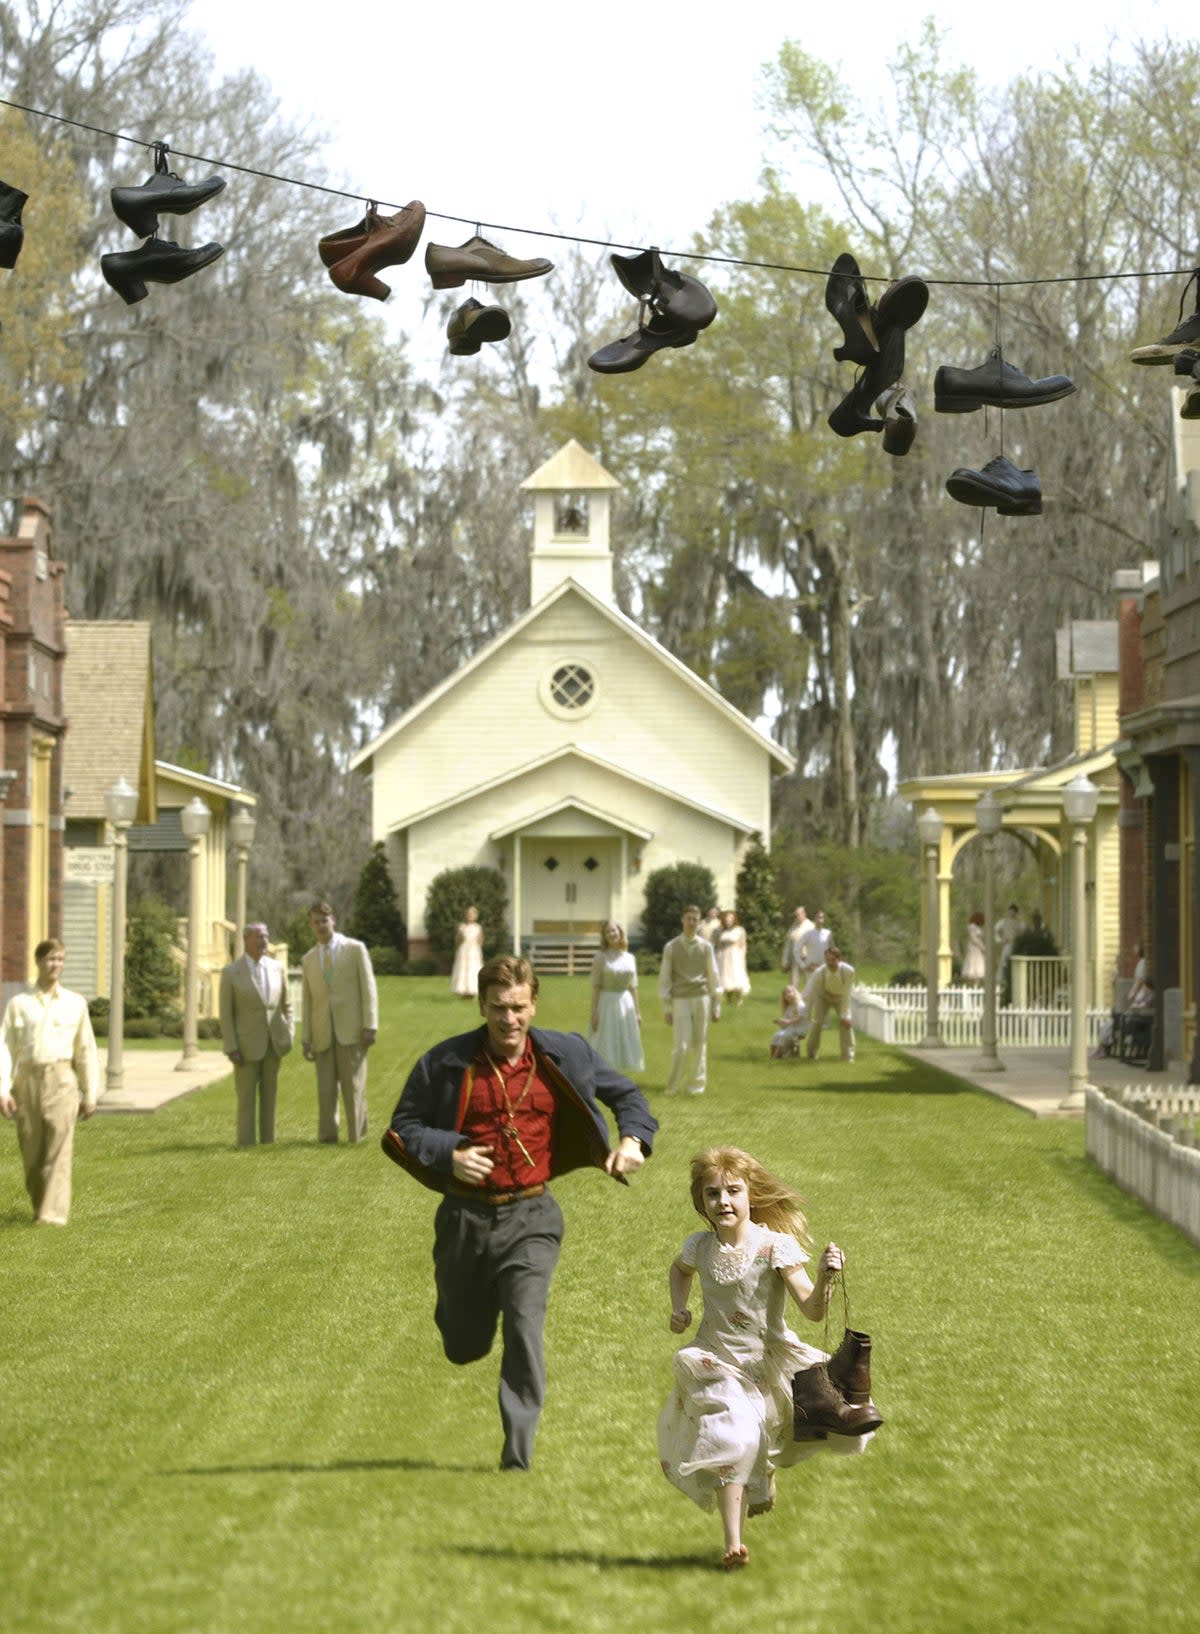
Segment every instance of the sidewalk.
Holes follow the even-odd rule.
[[[232,1075],[232,1065],[222,1052],[205,1050],[198,1053],[195,1066],[186,1071],[175,1070],[182,1056],[182,1045],[175,1045],[169,1048],[150,1050],[125,1050],[123,1060],[123,1087],[109,1094],[103,1090],[107,1080],[107,1050],[101,1049],[101,1095],[97,1108],[98,1113],[150,1113],[190,1092]]]
[[[981,1054],[978,1048],[904,1049],[900,1052],[935,1067],[1039,1117],[1082,1117],[1082,1111],[1063,1112],[1060,1104],[1069,1092],[1069,1051],[1065,1049],[1012,1048],[999,1052],[1005,1071],[980,1071]],[[1153,1073],[1105,1056],[1087,1061],[1088,1081],[1100,1088],[1116,1088],[1134,1084],[1161,1087],[1181,1083],[1186,1075],[1182,1068]]]

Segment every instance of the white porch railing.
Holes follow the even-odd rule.
[[[1194,1086],[1131,1086],[1107,1094],[1089,1084],[1086,1091],[1085,1136],[1087,1156],[1120,1187],[1136,1197],[1160,1217],[1179,1227],[1195,1243],[1200,1245],[1200,1151],[1197,1147],[1197,1122],[1200,1117],[1200,1091]]]
[[[1067,955],[1049,956],[1013,956],[1010,961],[1011,989],[1011,1002],[1014,1009],[1051,1010],[1070,1008],[1070,982],[1071,960]]]
[[[870,1037],[903,1047],[917,1045],[925,1035],[927,994],[924,986],[878,988],[855,987],[852,1002],[855,1028]],[[996,1009],[997,1042],[1000,1047],[1064,1048],[1070,1044],[1070,1011],[1058,1006],[1020,1008],[1015,1006]],[[939,1034],[946,1046],[966,1048],[982,1046],[983,990],[977,986],[956,986],[938,990]],[[1110,1017],[1107,1009],[1088,1010],[1087,1039],[1089,1049],[1099,1042],[1101,1028]]]

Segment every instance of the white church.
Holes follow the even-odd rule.
[[[700,862],[713,870],[720,904],[732,904],[743,851],[756,830],[769,846],[771,777],[793,770],[792,757],[615,606],[609,508],[619,483],[573,439],[520,485],[534,496],[530,608],[511,627],[384,729],[351,763],[370,780],[373,839],[384,841],[414,957],[425,951],[425,905],[429,884],[444,869],[477,864],[499,869],[507,882],[513,946],[544,968],[585,968],[603,922],[614,917],[638,940],[646,874],[679,861]]]

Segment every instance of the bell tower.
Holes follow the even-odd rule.
[[[534,496],[533,539],[531,553],[531,605],[535,605],[569,577],[606,603],[613,604],[613,558],[610,546],[610,512],[612,495],[621,485],[573,438],[520,485]]]

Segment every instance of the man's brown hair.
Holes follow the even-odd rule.
[[[504,988],[527,984],[530,988],[531,996],[536,999],[538,992],[538,977],[529,962],[521,957],[513,955],[500,955],[494,957],[482,966],[479,972],[477,985],[480,998],[485,999],[489,988],[493,986]]]

